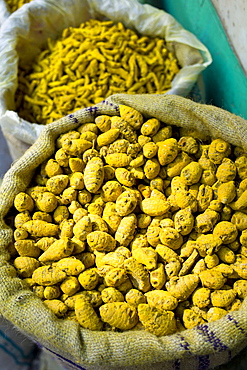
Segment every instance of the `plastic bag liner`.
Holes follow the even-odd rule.
[[[172,16],[165,12],[147,4],[141,4],[136,0],[123,0],[119,1],[109,0],[69,0],[36,0],[24,5],[10,16],[6,21],[0,32],[0,61],[1,65],[0,76],[0,125],[7,140],[13,160],[21,156],[24,152],[38,137],[44,126],[39,124],[27,122],[19,117],[15,110],[14,98],[18,83],[17,79],[18,63],[24,65],[32,61],[45,46],[48,37],[55,39],[61,35],[62,30],[70,26],[77,27],[83,22],[91,18],[95,18],[100,20],[109,19],[116,22],[121,21],[127,28],[131,28],[143,35],[158,37],[164,38],[174,50],[182,68],[175,77],[169,94],[187,96],[201,73],[212,61],[209,51],[193,34],[185,30]]]
[[[13,237],[13,231],[3,220],[13,205],[14,198],[17,193],[26,189],[36,168],[45,160],[53,155],[55,148],[55,140],[60,134],[74,129],[84,123],[90,122],[98,115],[104,114],[113,115],[118,114],[119,104],[129,105],[142,113],[146,119],[154,117],[169,125],[174,125],[193,128],[213,138],[221,138],[235,145],[240,145],[247,151],[247,121],[218,107],[196,103],[189,99],[174,95],[163,95],[151,94],[139,95],[115,94],[97,105],[80,110],[46,126],[35,143],[30,147],[20,159],[15,162],[5,175],[0,190],[0,306],[1,314],[31,339],[47,350],[69,369],[84,369],[90,370],[115,369],[160,369],[165,370],[176,369],[205,370],[226,363],[247,345],[247,297],[239,310],[227,313],[224,317],[214,322],[202,324],[192,329],[187,329],[181,332],[166,336],[158,337],[145,331],[128,331],[121,333],[108,331],[100,332],[83,329],[78,323],[68,320],[57,318],[29,288],[24,281],[15,276],[15,268],[10,265],[7,247]]]

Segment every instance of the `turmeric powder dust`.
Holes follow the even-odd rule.
[[[173,78],[179,71],[180,67],[173,53],[169,52],[164,39],[138,35],[135,31],[125,28],[121,22],[115,24],[111,21],[101,21],[93,19],[81,24],[79,28],[70,27],[64,30],[60,39],[56,40],[47,39],[47,48],[40,53],[32,65],[28,66],[24,69],[19,68],[18,79],[18,87],[15,98],[16,102],[16,109],[20,117],[28,121],[43,124],[47,124],[75,111],[98,103],[114,93],[140,94],[145,93],[165,93],[170,89]]]

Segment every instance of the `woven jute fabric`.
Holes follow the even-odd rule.
[[[7,252],[7,245],[12,241],[13,231],[6,225],[4,220],[13,204],[14,196],[27,187],[36,167],[53,154],[55,147],[55,140],[60,134],[73,129],[84,123],[91,122],[98,114],[105,114],[114,115],[118,114],[119,104],[124,104],[135,108],[143,114],[145,118],[155,117],[167,124],[193,128],[213,137],[220,137],[235,145],[240,145],[247,150],[247,121],[235,115],[216,107],[196,103],[188,99],[173,95],[135,95],[117,94],[97,105],[77,111],[45,127],[39,138],[25,153],[19,160],[15,162],[5,176],[0,191],[0,309],[2,315],[30,338],[54,356],[68,369],[151,369],[149,368],[166,370],[175,369],[210,369],[227,362],[247,345],[247,299],[238,311],[230,312],[220,320],[195,327],[169,336],[157,337],[145,331],[130,331],[121,333],[113,332],[95,332],[83,329],[76,323],[69,320],[58,319],[26,285],[21,279],[15,276],[14,269],[9,262],[9,256]]]

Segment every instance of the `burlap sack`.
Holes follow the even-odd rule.
[[[15,159],[22,155],[29,146],[34,143],[44,126],[28,122],[20,118],[16,112],[14,98],[17,85],[17,72],[18,64],[24,65],[30,62],[44,47],[48,37],[55,39],[61,35],[62,30],[70,26],[76,27],[90,18],[103,19],[107,18],[116,22],[121,21],[127,27],[133,29],[143,35],[160,37],[165,39],[174,50],[182,68],[173,81],[172,88],[169,93],[183,96],[187,96],[201,73],[212,61],[209,51],[194,35],[186,30],[170,15],[162,10],[158,9],[147,4],[141,4],[136,0],[123,0],[119,1],[113,0],[36,0],[24,5],[10,16],[5,22],[0,32],[0,62],[1,66],[0,73],[0,125],[9,146],[12,158]]]
[[[4,218],[12,206],[15,195],[19,192],[25,190],[29,183],[35,168],[54,153],[54,142],[58,135],[75,128],[83,123],[90,122],[97,115],[103,114],[116,115],[120,103],[134,107],[146,117],[156,117],[167,124],[195,128],[212,137],[220,137],[235,145],[240,145],[247,151],[247,121],[221,109],[216,107],[196,103],[188,99],[172,95],[140,95],[132,96],[124,94],[117,94],[97,105],[83,109],[45,127],[37,141],[26,152],[19,160],[15,162],[5,176],[0,191],[0,306],[1,314],[30,338],[48,351],[69,369],[93,369],[97,370],[110,369],[160,369],[164,370],[177,369],[208,369],[227,362],[247,345],[247,298],[243,303],[240,310],[228,313],[225,317],[215,322],[204,324],[183,332],[159,338],[145,331],[132,331],[120,333],[112,332],[94,332],[83,329],[76,323],[69,320],[58,319],[24,283],[20,278],[16,277],[9,263],[9,256],[6,250],[7,245],[12,239],[13,231],[4,223]]]

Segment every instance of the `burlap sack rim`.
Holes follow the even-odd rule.
[[[58,320],[27,287],[21,279],[14,277],[8,262],[8,254],[5,249],[8,242],[12,237],[12,231],[5,225],[4,220],[16,193],[26,188],[32,175],[32,171],[43,161],[49,157],[54,149],[54,141],[59,134],[77,127],[83,122],[90,122],[95,115],[96,111],[100,114],[111,114],[115,115],[118,110],[118,104],[125,104],[138,108],[146,116],[159,117],[161,108],[154,107],[147,112],[146,99],[151,103],[152,96],[141,95],[142,102],[137,105],[135,97],[124,94],[118,94],[112,96],[101,104],[78,111],[51,124],[44,128],[39,138],[18,161],[16,161],[4,177],[0,192],[0,305],[2,315],[32,339],[65,359],[81,366],[99,366],[95,369],[105,365],[111,368],[125,366],[143,366],[152,363],[162,362],[164,366],[171,361],[211,356],[211,363],[218,365],[227,361],[236,354],[246,345],[247,319],[245,314],[247,299],[245,299],[240,310],[228,314],[218,321],[204,325],[168,336],[158,338],[148,332],[136,331],[122,333],[104,332],[93,332],[80,328],[78,324],[67,320]],[[206,106],[192,101],[188,103],[195,116],[205,110],[216,111],[218,115],[224,114],[246,126],[247,122],[239,117],[215,107]],[[187,99],[169,95],[160,97],[162,107],[175,113],[174,108],[183,105]],[[22,177],[22,172],[29,168],[29,176]],[[9,197],[6,203],[6,193]]]

